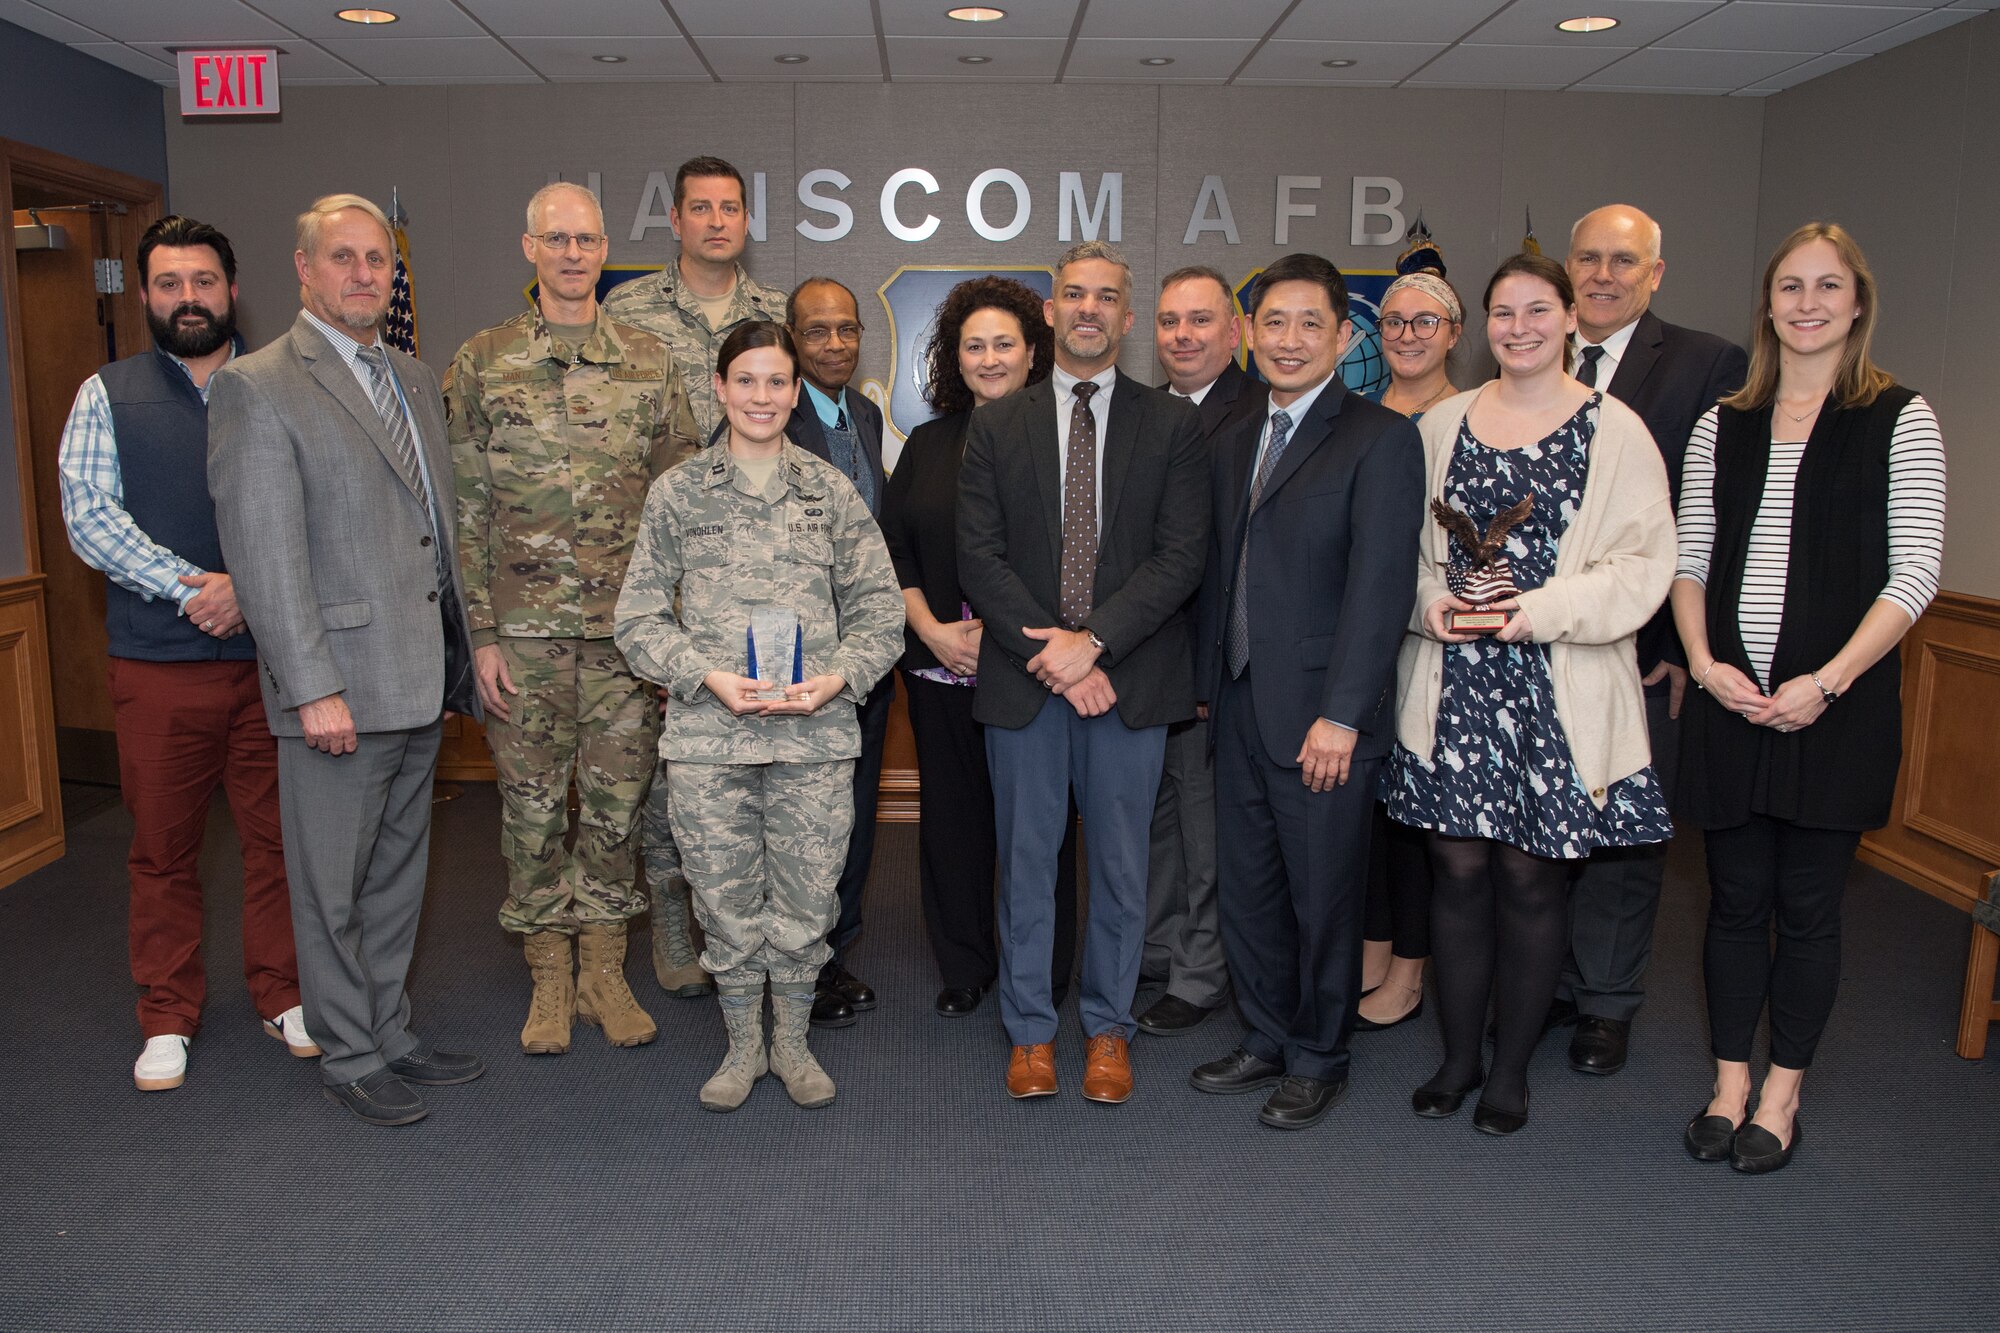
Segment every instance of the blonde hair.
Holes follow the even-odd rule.
[[[1838,224],[1814,221],[1800,226],[1780,243],[1764,271],[1753,328],[1748,375],[1742,390],[1721,400],[1721,404],[1742,411],[1756,411],[1770,405],[1776,398],[1781,349],[1772,319],[1771,290],[1781,263],[1800,247],[1823,239],[1833,246],[1842,264],[1854,274],[1858,313],[1848,335],[1832,391],[1832,398],[1839,408],[1866,407],[1896,381],[1871,360],[1871,346],[1878,313],[1877,287],[1865,256],[1851,234]]]
[[[343,210],[352,209],[365,213],[381,227],[385,235],[393,239],[393,230],[386,216],[380,208],[370,200],[354,194],[341,193],[324,196],[314,201],[309,208],[298,216],[296,224],[296,248],[310,257],[315,254],[324,220],[332,214]]]

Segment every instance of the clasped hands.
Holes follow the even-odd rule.
[[[726,671],[713,670],[703,678],[703,685],[735,716],[766,715],[809,715],[840,694],[847,682],[838,674],[817,675],[799,683],[785,686],[783,699],[759,699],[755,694],[776,687],[774,682],[756,680]]]
[[[1811,724],[1826,710],[1827,701],[1809,674],[1796,676],[1784,682],[1771,695],[1765,695],[1747,675],[1729,664],[1715,660],[1704,675],[1697,677],[1699,683],[1727,709],[1755,725],[1771,727],[1781,732],[1793,732]]]
[[[1056,627],[1039,628],[1023,627],[1023,634],[1046,645],[1025,664],[1027,671],[1054,693],[1069,702],[1081,717],[1101,716],[1115,706],[1117,697],[1107,675],[1095,664],[1101,653],[1087,632]]]
[[[233,591],[233,581],[227,573],[205,572],[201,574],[176,576],[179,583],[199,591],[183,605],[183,614],[204,633],[219,639],[226,639],[244,631],[245,623]]]
[[[1449,644],[1461,644],[1488,637],[1510,644],[1532,640],[1532,628],[1528,614],[1520,606],[1518,599],[1512,598],[1477,606],[1447,592],[1426,608],[1423,619],[1427,636]],[[1490,635],[1453,633],[1446,627],[1445,616],[1449,611],[1497,610],[1511,613],[1505,625]]]

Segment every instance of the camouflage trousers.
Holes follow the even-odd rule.
[[[668,768],[673,828],[706,944],[700,961],[722,986],[758,984],[767,974],[773,983],[812,983],[832,952],[825,939],[839,911],[836,890],[853,821],[852,760],[805,763],[726,764],[676,760]]]
[[[659,714],[652,686],[632,675],[614,641],[502,637],[497,641],[518,694],[507,698],[512,720],[486,719],[486,733],[495,762],[502,805],[501,837],[510,890],[498,916],[507,931],[530,933],[620,922],[645,911],[645,899],[637,884],[637,824],[651,784],[659,735]],[[574,848],[564,851],[569,822],[567,795],[573,777],[579,806]]]
[[[657,759],[657,766],[641,819],[641,844],[647,884],[654,893],[662,891],[682,876],[682,865],[669,814],[671,788],[667,778],[667,760]]]

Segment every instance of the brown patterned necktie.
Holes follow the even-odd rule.
[[[1075,403],[1072,408],[1067,438],[1062,515],[1062,550],[1059,613],[1063,625],[1074,630],[1082,625],[1091,610],[1099,542],[1096,509],[1096,426],[1089,402],[1100,386],[1085,379],[1074,386]]]

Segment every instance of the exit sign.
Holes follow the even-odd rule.
[[[280,111],[280,96],[276,49],[179,49],[178,53],[180,104],[183,116],[268,115]]]

